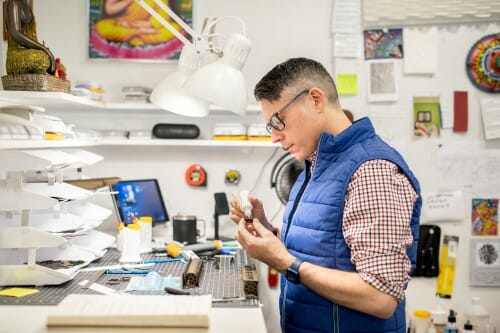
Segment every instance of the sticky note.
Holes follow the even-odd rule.
[[[339,74],[336,76],[336,80],[337,90],[339,95],[357,95],[358,90],[357,79],[357,74]]]
[[[37,293],[39,292],[39,290],[31,288],[24,288],[15,287],[11,288],[7,288],[2,290],[0,290],[0,296],[21,297],[22,297]]]

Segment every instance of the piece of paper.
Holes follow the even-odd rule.
[[[407,28],[403,29],[404,48],[404,74],[435,74],[437,71],[437,31],[436,27],[432,27],[425,30],[418,28]]]
[[[335,57],[340,58],[361,58],[362,52],[362,45],[363,43],[361,30],[360,32],[351,34],[341,33],[335,33],[333,39],[333,53]]]
[[[423,194],[423,201],[421,217],[422,221],[431,223],[432,222],[455,221],[465,221],[465,216],[464,199],[462,191],[453,191],[451,192],[443,192]]]
[[[361,28],[361,0],[335,0],[333,6],[332,21],[332,25],[331,29],[333,33],[345,33],[350,34],[357,33]]]
[[[333,5],[332,22],[331,29],[334,35],[333,38],[333,53],[335,57],[350,58],[360,58],[362,53],[362,45],[361,14],[361,0],[335,0]]]
[[[398,100],[397,77],[396,72],[397,70],[395,61],[387,59],[382,59],[380,60],[373,60],[367,61],[367,66],[368,100],[369,102],[396,101]]]
[[[161,295],[100,295],[70,294],[56,307],[47,316],[47,326],[76,326],[99,327],[198,327],[205,328],[209,327],[211,307],[211,295],[186,296],[182,295],[171,296]]]
[[[466,132],[468,127],[468,95],[466,91],[454,91],[454,115],[453,132]]]
[[[337,90],[339,95],[357,95],[358,91],[357,78],[357,74],[337,74],[336,79]]]
[[[500,138],[500,100],[491,98],[492,99],[485,99],[481,101],[481,111],[484,129],[485,137],[486,140]]]
[[[37,293],[39,292],[39,290],[31,288],[12,287],[14,288],[8,288],[1,290],[0,291],[0,296],[18,297],[22,297]]]
[[[479,238],[471,238],[470,243],[470,267],[469,269],[470,285],[477,286],[500,286],[500,256],[498,255],[500,252],[500,240],[491,238]]]

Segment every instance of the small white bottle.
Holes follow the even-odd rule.
[[[475,329],[476,333],[489,333],[490,329],[490,319],[488,310],[483,306],[480,301],[480,297],[471,297],[471,304],[467,310],[465,314],[466,316],[466,320],[469,320]]]
[[[252,209],[253,207],[248,198],[249,192],[249,191],[244,190],[246,191],[240,191],[240,205],[241,209],[244,213],[247,219],[252,217]]]

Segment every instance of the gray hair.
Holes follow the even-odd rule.
[[[338,94],[334,80],[322,64],[314,60],[305,58],[292,58],[277,65],[266,74],[262,78],[256,85],[254,91],[254,95],[257,101],[264,99],[272,102],[279,100],[282,96],[283,91],[287,90],[290,95],[296,95],[302,91],[317,87],[323,90],[330,103],[335,103],[338,99]]]

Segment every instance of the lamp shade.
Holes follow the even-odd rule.
[[[209,110],[209,106],[208,102],[190,93],[182,86],[191,73],[198,68],[200,61],[199,56],[194,47],[190,45],[186,45],[182,50],[178,65],[178,69],[169,75],[157,84],[153,90],[150,99],[151,103],[161,108],[174,113],[186,116],[197,117],[202,117],[208,115]]]
[[[251,49],[251,43],[249,39],[240,34],[232,34],[227,41],[223,51],[223,56],[216,61],[202,67],[190,75],[185,82],[183,86],[186,90],[200,98],[225,109],[241,115],[245,114],[248,102],[248,96],[246,82],[241,70]]]

